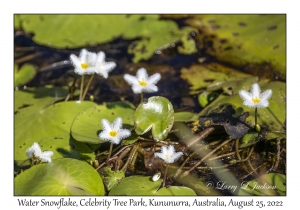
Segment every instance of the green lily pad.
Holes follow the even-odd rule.
[[[141,103],[137,108],[134,114],[135,131],[138,135],[142,135],[152,129],[153,140],[159,141],[164,140],[167,136],[173,125],[174,119],[174,112],[173,107],[169,100],[163,97],[155,96],[157,97],[150,97],[147,103]]]
[[[263,128],[265,128],[269,131],[276,132],[285,132],[286,108],[286,83],[277,81],[272,82],[260,81],[259,84],[262,92],[268,89],[271,89],[273,93],[269,101],[269,107],[260,109],[258,109],[258,117],[257,121],[259,125]],[[254,118],[255,114],[255,109],[247,107],[243,105],[243,101],[240,97],[238,93],[240,89],[235,89],[233,95],[229,96],[228,94],[220,94],[219,97],[206,107],[199,113],[199,116],[206,116],[213,110],[218,108],[222,105],[232,105],[238,114],[245,112],[249,112],[249,117],[246,118],[246,122],[249,126],[254,127],[255,122]],[[240,80],[242,89],[249,91],[252,85],[247,82],[243,85]]]
[[[14,180],[14,192],[16,196],[28,196],[32,195],[39,196],[47,196],[52,195],[56,196],[75,195],[87,195],[102,196],[105,194],[104,187],[102,180],[98,173],[88,163],[74,159],[66,158],[54,160],[50,163],[36,165],[18,175]]]
[[[99,43],[103,43],[111,41],[119,37],[130,40],[139,38],[139,40],[132,42],[128,48],[128,52],[134,55],[133,62],[137,62],[143,59],[149,59],[154,53],[158,49],[167,47],[173,43],[180,40],[184,36],[189,36],[189,33],[196,30],[190,27],[179,28],[177,24],[172,20],[161,20],[159,15],[128,15],[124,14],[112,15],[100,15],[96,14],[92,15],[72,15],[74,14],[63,15],[57,14],[53,15],[49,14],[39,15],[27,15],[23,14],[17,16],[15,24],[16,28],[21,25],[24,31],[34,33],[33,40],[37,43],[53,47],[62,48],[76,48]]]
[[[105,185],[106,186],[108,191],[110,191],[112,187],[118,184],[124,177],[125,179],[125,175],[123,171],[112,171],[110,167],[106,167],[103,169],[106,177],[103,177],[103,181]]]
[[[26,84],[28,82],[34,77],[35,73],[36,72],[34,67],[32,66],[34,65],[26,64],[19,69],[17,65],[14,66],[14,86],[17,87],[20,85]]]
[[[263,196],[285,196],[286,194],[286,176],[281,174],[275,173],[270,173],[259,177],[249,182],[243,182],[239,191],[238,195],[248,195],[246,196],[253,195],[258,196],[262,195]]]
[[[225,61],[240,67],[244,67],[248,64],[260,64],[267,63],[281,73],[284,80],[286,72],[286,15],[280,14],[255,15],[249,14],[251,15],[200,15],[187,21],[191,26],[199,28],[202,32],[202,40],[206,40],[212,47],[207,49],[207,53],[216,56],[218,60]]]
[[[267,140],[279,140],[286,139],[286,132],[264,132],[264,139]]]
[[[85,148],[84,153],[89,156],[89,159],[94,159],[94,153],[87,147],[83,143],[75,143],[70,136],[70,131],[71,125],[76,115],[83,110],[94,105],[95,103],[87,101],[79,103],[73,101],[56,103],[45,108],[37,103],[41,100],[41,104],[48,100],[46,96],[46,99],[42,98],[38,100],[36,99],[32,99],[33,105],[22,109],[15,115],[14,126],[15,131],[14,146],[14,160],[20,163],[27,159],[26,150],[35,142],[39,143],[46,148],[41,148],[43,149],[48,148],[54,152],[53,158],[69,157],[73,157],[82,158],[76,154],[80,153],[74,149],[74,145],[76,144],[78,148]]]
[[[191,85],[190,90],[190,94],[197,94],[201,91],[200,90],[205,88],[209,85],[215,83],[219,84],[221,82],[234,80],[240,78],[244,78],[249,77],[249,75],[238,71],[234,69],[223,66],[220,64],[215,63],[211,63],[209,64],[202,64],[194,65],[188,68],[182,68],[181,71],[181,78],[185,80]]]
[[[68,88],[66,87],[61,87],[49,86],[50,85],[38,88],[27,88],[24,90],[20,90],[14,91],[14,111],[18,113],[15,114],[21,113],[25,115],[30,114],[36,110],[41,110],[45,108],[52,103],[64,97],[68,94]],[[27,110],[24,113],[23,110]],[[27,109],[22,109],[25,108]]]
[[[259,140],[258,134],[259,136],[259,134],[255,132],[252,132],[245,134],[241,140],[241,142],[239,146],[239,148],[244,148],[252,145],[258,142]]]
[[[109,196],[116,196],[120,195],[135,196],[133,195],[140,196],[161,196],[166,195],[164,196],[169,196],[173,195],[178,196],[182,195],[183,196],[195,196],[196,194],[193,190],[187,187],[177,186],[172,186],[168,188],[163,188],[159,189],[162,181],[162,179],[156,180],[158,181],[153,182],[149,176],[133,176],[125,178],[119,183],[119,184],[113,187],[109,193]]]
[[[211,85],[207,86],[207,91],[214,91],[223,90],[224,92],[225,93],[229,95],[233,95],[239,92],[239,90],[244,89],[244,88],[252,85],[253,84],[258,82],[258,77],[253,77],[255,76],[248,75],[248,77],[246,78],[241,78],[228,81],[222,81],[210,84]]]
[[[135,106],[128,102],[112,102],[107,104],[99,105],[94,105],[78,114],[75,119],[72,125],[71,129],[71,133],[74,139],[81,142],[85,142],[95,144],[107,142],[101,139],[97,136],[102,129],[101,119],[107,119],[111,123],[118,117],[122,117],[123,128],[129,129],[133,129],[134,125],[133,114],[134,116]],[[129,137],[124,141],[129,140],[129,141],[133,140],[137,140],[137,136],[133,137]]]
[[[192,54],[198,52],[196,45],[195,40],[190,37],[186,36],[183,36],[181,39],[181,40],[183,44],[182,46],[178,46],[177,49],[179,53],[184,54],[189,54],[187,55]]]

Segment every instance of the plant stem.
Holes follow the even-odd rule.
[[[108,166],[108,162],[111,156],[113,145],[111,142],[110,145],[108,156],[106,162]]]
[[[252,152],[253,154],[254,146],[252,146],[246,158],[237,160],[236,161],[235,163],[247,161],[251,156]]]
[[[165,187],[166,181],[167,172],[168,168],[168,164],[166,164],[166,167],[163,180],[162,187],[162,188]]]
[[[255,127],[257,124],[257,106],[255,109]]]
[[[175,179],[180,173],[181,173],[184,166],[196,153],[197,155],[197,152],[195,151],[189,155],[182,164],[177,170],[174,176]]]
[[[239,153],[239,138],[235,140],[235,149],[236,155],[239,161],[240,160],[242,159]]]
[[[81,81],[80,92],[80,96],[79,100],[82,101],[83,88],[84,80],[84,75],[82,75]]]
[[[203,158],[199,161],[192,167],[187,171],[182,174],[181,177],[182,178],[186,176],[193,170],[197,167],[205,160],[217,150],[221,148],[223,146],[231,141],[231,139],[225,141],[224,142],[215,148],[203,157],[201,157]]]
[[[94,77],[95,74],[93,74],[90,78],[87,85],[83,94],[83,95],[82,99],[83,97],[83,101],[86,95],[91,82]]]
[[[143,92],[141,92],[140,97],[140,103],[144,102],[143,101],[143,97],[144,98]]]

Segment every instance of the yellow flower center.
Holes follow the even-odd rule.
[[[117,136],[117,132],[113,130],[109,132],[109,135],[113,137]]]
[[[252,99],[253,103],[255,103],[255,104],[260,102],[260,99],[256,97]]]
[[[86,63],[81,63],[81,69],[82,67],[85,71],[88,67],[88,64]]]
[[[140,82],[139,80],[139,85],[144,86],[148,85],[147,84],[147,82],[143,80],[141,80]]]
[[[169,159],[170,158],[170,154],[166,154],[166,159]]]

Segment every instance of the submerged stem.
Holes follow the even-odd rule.
[[[224,142],[211,151],[207,154],[199,161],[192,167],[187,171],[182,174],[181,177],[182,178],[186,176],[193,170],[197,167],[205,160],[217,150],[232,140],[230,139],[225,141]]]
[[[133,148],[132,148],[128,158],[126,162],[122,168],[121,170],[124,172],[127,170],[128,165],[132,160],[134,158],[134,154],[136,153],[139,146],[140,145],[134,145]]]
[[[242,159],[239,153],[239,138],[235,140],[235,149],[236,155],[239,161],[240,160]]]

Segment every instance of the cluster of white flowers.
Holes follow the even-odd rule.
[[[34,142],[34,143],[31,147],[26,150],[26,153],[27,157],[32,158],[37,158],[41,160],[43,162],[51,162],[51,157],[53,154],[53,152],[51,151],[44,151],[43,153],[38,143]]]
[[[78,58],[75,54],[70,55],[70,57],[71,61],[75,68],[74,70],[76,74],[83,75],[93,74],[95,73],[100,75],[104,77],[104,78],[108,78],[108,73],[116,67],[116,63],[114,62],[106,62],[105,59],[105,53],[101,51],[96,54],[97,53],[90,52],[85,49],[82,49]]]
[[[75,68],[74,70],[76,74],[83,75],[88,75],[96,73],[104,77],[104,78],[108,78],[108,73],[116,67],[116,62],[105,62],[105,53],[101,51],[97,53],[90,52],[85,49],[82,49],[78,58],[75,54],[70,54],[70,59]],[[134,76],[127,74],[124,75],[124,78],[128,84],[130,84],[134,93],[138,94],[139,93],[145,92],[149,93],[158,91],[158,86],[157,88],[156,83],[160,80],[161,76],[158,72],[149,77],[145,68],[140,68],[137,72],[136,76]]]

